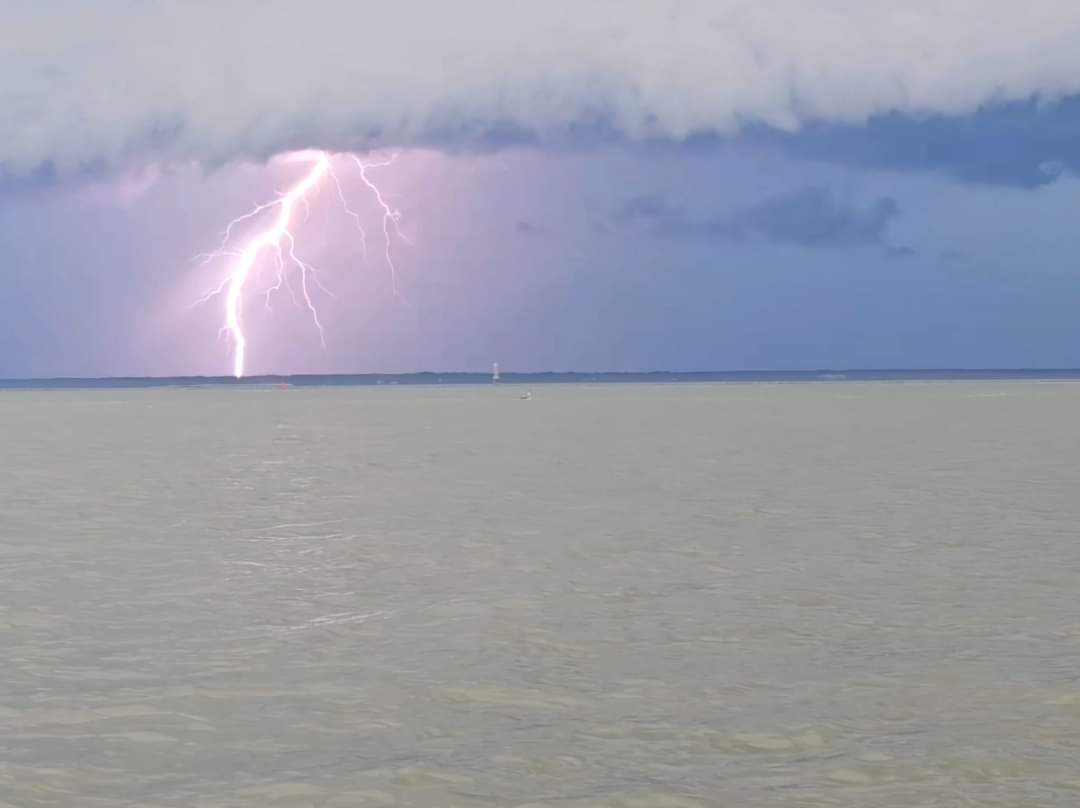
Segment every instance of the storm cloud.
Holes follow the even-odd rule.
[[[150,4],[131,0],[0,0],[4,45],[0,50],[0,174],[9,182],[114,170],[148,162],[195,162],[208,166],[305,147],[354,150],[385,146],[429,145],[445,149],[488,149],[503,143],[570,144],[598,139],[632,142],[681,142],[701,136],[727,136],[754,125],[774,134],[808,131],[807,152],[827,159],[894,160],[911,167],[959,165],[958,173],[1003,175],[1002,182],[1040,182],[1045,172],[1056,143],[1032,143],[1022,164],[987,168],[978,157],[909,145],[885,155],[843,143],[845,128],[898,116],[901,121],[951,120],[1010,103],[1041,105],[1080,92],[1080,6],[1071,0],[913,0],[904,4],[872,0],[759,0],[546,0],[542,3],[509,3],[504,0],[401,0],[393,3],[335,0],[306,4],[283,0],[162,0]]]
[[[789,193],[775,196],[724,215],[697,219],[683,208],[655,195],[638,196],[629,200],[611,215],[612,222],[619,225],[644,224],[651,233],[662,238],[698,239],[715,242],[741,242],[754,241],[813,248],[834,247],[878,246],[894,257],[907,257],[913,254],[912,248],[890,244],[885,237],[890,223],[899,213],[899,206],[893,197],[883,196],[862,207],[842,200],[830,189],[822,186],[811,186]]]

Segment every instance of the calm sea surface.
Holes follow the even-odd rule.
[[[985,382],[542,386],[522,401],[520,386],[6,391],[0,403],[0,806],[127,806],[596,806],[680,808],[695,806],[1074,806],[1080,803],[1080,383]]]

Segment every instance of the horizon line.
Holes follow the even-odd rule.
[[[751,377],[775,377],[788,379],[807,378],[823,381],[843,381],[845,376],[858,376],[865,379],[876,374],[883,377],[905,376],[913,380],[948,375],[956,377],[987,376],[1006,377],[1010,374],[1027,378],[1074,376],[1080,379],[1080,368],[1070,367],[921,367],[875,368],[857,368],[710,370],[575,371],[565,370],[523,371],[499,370],[499,383],[523,379],[537,380],[541,377],[603,377],[610,379],[633,377],[682,377],[688,379],[710,377],[719,381],[724,378]],[[196,375],[144,376],[137,375],[0,377],[0,387],[44,385],[113,384],[131,383],[240,385],[292,381],[315,384],[320,380],[395,380],[422,377],[447,377],[493,381],[491,371],[424,370],[418,371],[347,373],[281,373],[253,374],[240,377],[229,375]]]

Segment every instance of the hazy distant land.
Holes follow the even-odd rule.
[[[500,372],[500,384],[651,383],[881,381],[1075,380],[1080,380],[1080,369],[860,369],[856,370],[705,371],[701,372],[659,371],[645,372],[548,372],[528,373]],[[58,389],[226,386],[302,386],[306,387],[404,385],[460,385],[492,383],[492,374],[475,372],[417,372],[392,374],[330,374],[254,375],[238,379],[230,376],[43,378],[0,379],[0,389]]]

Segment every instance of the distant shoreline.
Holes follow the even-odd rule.
[[[428,372],[394,374],[294,375],[268,375],[244,377],[135,377],[0,379],[0,390],[38,389],[111,389],[177,387],[335,387],[425,385],[468,385],[686,383],[936,381],[1043,381],[1080,380],[1080,369],[922,369],[900,370],[871,369],[866,370],[754,371],[680,372],[660,371],[635,373],[613,372],[559,372],[525,373],[501,372],[499,382],[493,382],[490,373]]]

